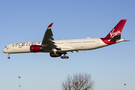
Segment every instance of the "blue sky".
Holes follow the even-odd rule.
[[[36,41],[42,41],[43,36],[46,29],[49,24],[53,22],[52,30],[54,35],[55,40],[65,39],[69,39],[88,38],[86,37],[94,38],[105,37],[116,24],[122,19],[127,19],[125,26],[122,33],[122,38],[133,41],[128,42],[124,42],[98,49],[84,52],[80,51],[81,52],[68,53],[69,59],[67,60],[63,60],[59,58],[51,58],[48,53],[15,54],[11,55],[11,59],[9,60],[7,59],[7,55],[1,52],[0,53],[0,90],[18,90],[18,76],[21,76],[21,90],[61,90],[61,83],[66,79],[67,75],[72,75],[75,73],[86,73],[91,74],[92,79],[95,83],[94,86],[94,90],[124,90],[124,83],[127,83],[126,90],[135,90],[134,84],[135,82],[135,55],[134,57],[135,50],[134,46],[135,44],[134,39],[135,37],[134,32],[135,24],[134,26],[135,16],[135,0],[126,1],[128,0],[70,0],[66,1],[60,0],[9,0],[4,0],[0,2],[0,38],[1,44],[0,51],[2,51],[5,46],[11,43],[17,42]]]

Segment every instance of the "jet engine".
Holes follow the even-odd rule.
[[[50,55],[52,57],[59,57],[63,54],[61,53],[55,52],[57,53],[51,52]]]
[[[42,47],[39,45],[31,45],[30,47],[30,51],[33,52],[41,52],[42,51]]]

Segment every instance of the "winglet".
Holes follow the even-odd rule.
[[[53,24],[52,22],[48,27],[49,28],[51,28]]]

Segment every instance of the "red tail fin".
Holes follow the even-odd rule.
[[[120,35],[125,24],[127,20],[128,19],[124,19],[120,21],[112,30],[113,31],[109,31],[111,32],[104,38],[108,39],[112,39],[115,35]]]

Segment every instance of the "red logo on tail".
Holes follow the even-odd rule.
[[[116,33],[114,28],[110,33],[110,37],[112,38],[116,35],[120,35],[121,34],[120,30],[117,30]]]
[[[105,38],[111,39],[112,38],[116,35],[120,35],[125,24],[127,20],[128,19],[124,19],[120,21],[112,30]]]

